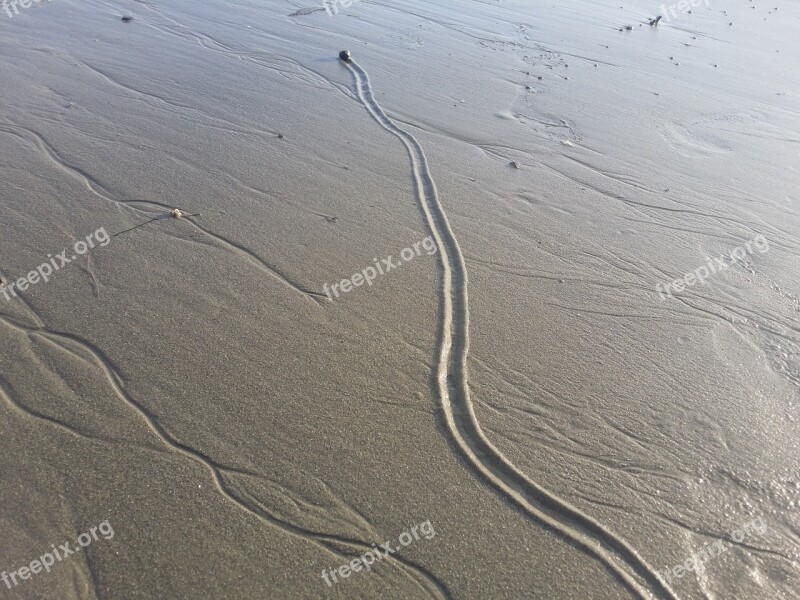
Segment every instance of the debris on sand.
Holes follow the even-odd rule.
[[[171,216],[174,218],[182,218],[184,215],[182,211],[176,208],[171,211]]]
[[[662,18],[663,16],[664,15],[659,15],[658,17],[649,21],[649,25],[652,26],[657,26]]]
[[[124,16],[121,18],[122,22],[123,22],[127,23],[132,21],[135,19],[131,16]]]

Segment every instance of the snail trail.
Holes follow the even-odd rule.
[[[437,342],[438,359],[435,369],[435,385],[446,425],[458,450],[471,466],[493,487],[531,517],[553,529],[573,545],[599,559],[619,581],[638,597],[645,599],[656,597],[677,600],[676,594],[654,569],[650,567],[634,548],[593,518],[531,480],[495,447],[485,435],[477,419],[470,398],[467,363],[469,344],[469,317],[467,287],[468,281],[464,258],[441,203],[423,149],[415,137],[395,124],[385,113],[375,98],[366,71],[354,61],[347,50],[339,54],[342,63],[352,72],[358,98],[371,116],[380,126],[400,139],[409,154],[416,193],[426,221],[439,251],[442,278],[439,332]]]

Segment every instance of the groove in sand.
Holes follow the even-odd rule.
[[[263,475],[249,470],[221,464],[205,453],[179,440],[162,424],[156,415],[127,391],[124,380],[116,367],[100,348],[89,341],[78,336],[47,328],[36,314],[37,325],[32,327],[0,313],[0,323],[26,335],[30,339],[38,338],[80,358],[103,373],[115,395],[145,422],[148,428],[166,448],[206,468],[218,493],[242,510],[260,521],[271,525],[290,535],[313,544],[340,559],[345,556],[352,558],[373,549],[368,543],[350,537],[308,529],[277,517],[259,500],[245,491],[239,490],[231,482],[233,475],[262,479]],[[385,557],[400,573],[409,579],[429,597],[443,599],[451,598],[447,587],[425,568],[408,559],[398,555]],[[91,438],[111,444],[115,441],[96,435],[88,436],[79,432],[72,427],[53,418],[33,411],[16,400],[12,389],[4,379],[0,378],[0,400],[4,400],[14,411],[36,420],[45,422],[80,438]]]
[[[82,182],[89,192],[108,203],[123,207],[140,215],[149,215],[146,209],[163,215],[168,213],[173,209],[169,205],[153,201],[125,200],[116,200],[115,195],[88,173],[67,161],[47,141],[44,137],[32,129],[12,123],[7,124],[0,122],[0,133],[8,134],[31,144],[59,170]],[[217,245],[243,258],[281,283],[319,306],[325,297],[322,293],[307,289],[292,279],[275,265],[271,265],[243,245],[214,232],[187,217],[184,221],[214,241]]]
[[[426,221],[439,250],[443,280],[438,363],[436,367],[436,386],[448,430],[463,456],[489,483],[528,514],[564,536],[574,545],[595,556],[632,592],[642,599],[657,597],[677,600],[677,595],[661,577],[627,542],[610,531],[596,520],[534,482],[513,465],[486,437],[476,417],[469,395],[467,361],[469,342],[469,318],[467,288],[467,273],[463,255],[441,204],[423,149],[415,137],[395,124],[385,113],[374,97],[366,70],[351,60],[342,63],[352,72],[358,97],[374,120],[383,128],[400,139],[408,151],[416,190]]]

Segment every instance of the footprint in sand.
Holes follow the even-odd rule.
[[[728,144],[696,125],[689,127],[675,123],[668,123],[660,127],[660,132],[672,150],[687,158],[707,158],[721,153],[730,152],[731,148]]]

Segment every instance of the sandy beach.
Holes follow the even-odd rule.
[[[523,0],[372,1],[0,0],[0,599],[274,599],[317,598],[800,600],[800,178],[800,3],[694,0],[671,4],[572,0],[546,5]]]

